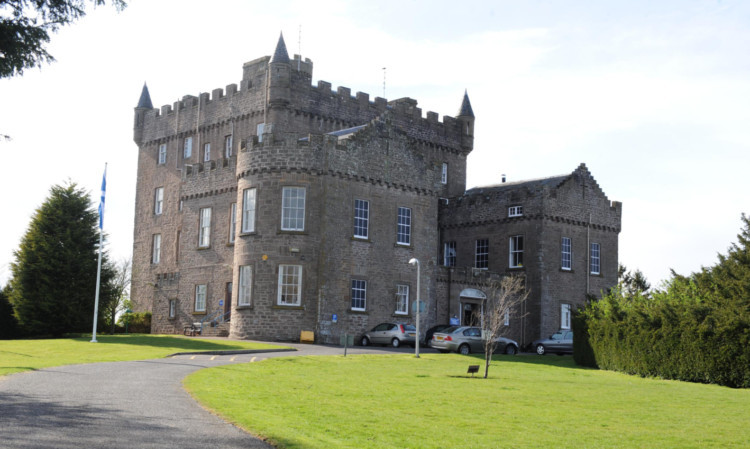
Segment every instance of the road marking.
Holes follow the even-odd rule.
[[[256,359],[255,355],[254,357],[251,358],[250,362],[254,362]]]
[[[218,356],[215,355],[211,357],[210,360],[212,361]]]
[[[194,355],[190,357],[190,361],[191,360],[195,359],[196,355]]]
[[[231,362],[235,361],[236,357],[237,356],[235,356],[231,358],[230,361]]]

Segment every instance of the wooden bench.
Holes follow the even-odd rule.
[[[201,333],[201,323],[193,323],[184,327],[184,335],[189,336],[193,336],[200,335]]]

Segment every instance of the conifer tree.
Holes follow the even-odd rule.
[[[91,332],[93,316],[98,256],[98,216],[87,194],[72,182],[65,186],[53,186],[47,199],[36,211],[18,250],[14,252],[15,260],[11,265],[12,274],[10,299],[20,326],[27,334],[58,336],[68,332]],[[100,296],[100,314],[107,302],[111,300],[112,290],[110,285],[113,274],[106,260],[106,253],[103,257]],[[103,322],[100,316],[98,322]]]
[[[9,301],[8,295],[9,289],[7,286],[0,291],[0,339],[9,339],[17,336],[17,323],[13,312],[13,308]]]

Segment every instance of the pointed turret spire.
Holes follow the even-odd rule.
[[[153,109],[153,107],[149,92],[145,81],[140,98],[138,104],[135,108]]]
[[[290,61],[286,46],[283,37],[283,31],[280,35],[275,51],[270,61],[272,63],[290,63]]]
[[[466,89],[461,106],[459,112],[457,116],[475,117],[474,115],[468,95],[467,90]]]

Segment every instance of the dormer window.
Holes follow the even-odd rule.
[[[519,217],[523,215],[523,206],[519,205],[514,205],[516,206],[510,206],[508,209],[508,217]]]

